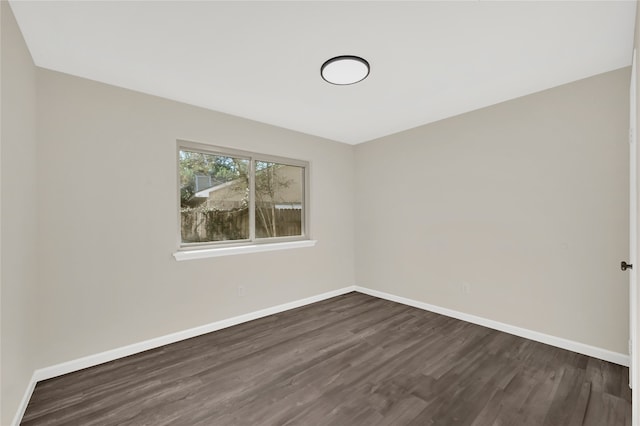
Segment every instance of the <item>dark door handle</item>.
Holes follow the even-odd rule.
[[[633,267],[633,265],[632,264],[628,264],[624,261],[622,261],[620,265],[622,271],[626,271],[628,269],[632,269]]]

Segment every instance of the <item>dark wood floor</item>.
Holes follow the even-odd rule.
[[[352,293],[282,313],[38,383],[21,425],[151,425],[408,425],[601,426],[630,425],[631,410],[627,368],[439,315],[357,293]]]

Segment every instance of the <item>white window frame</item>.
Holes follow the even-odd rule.
[[[182,140],[178,140],[176,151],[176,166],[177,188],[176,193],[177,209],[177,244],[178,250],[174,254],[175,260],[185,260],[228,255],[314,246],[316,241],[310,239],[309,176],[310,162],[305,161],[211,145]],[[196,152],[212,155],[225,156],[249,160],[249,238],[241,240],[231,240],[196,243],[183,243],[181,232],[180,168],[179,163],[181,150]],[[260,238],[256,238],[255,219],[255,165],[257,161],[268,162],[303,168],[303,191],[301,235],[295,236]]]

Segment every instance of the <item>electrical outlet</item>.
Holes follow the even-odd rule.
[[[469,295],[471,291],[470,287],[470,284],[467,282],[463,282],[461,286],[462,293],[468,295]]]
[[[239,297],[242,297],[246,295],[246,287],[243,285],[238,285],[237,288],[237,292]]]

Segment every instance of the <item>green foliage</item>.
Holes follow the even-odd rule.
[[[249,179],[248,175],[249,161],[230,157],[182,150],[179,154],[181,208],[183,230],[183,241],[188,242],[213,241],[247,238],[245,222],[249,220],[248,212],[249,202]],[[254,179],[256,235],[260,238],[278,236],[278,221],[276,217],[276,204],[282,196],[282,191],[292,185],[294,181],[286,177],[286,173],[282,172],[284,165],[270,162],[256,161]],[[218,207],[216,203],[206,202],[201,198],[195,197],[196,189],[196,180],[198,176],[210,176],[212,188],[230,181],[236,181],[223,191],[242,191],[241,203],[236,202],[241,199],[234,195],[235,207]]]
[[[213,186],[244,177],[246,180],[248,169],[248,160],[184,150],[180,150],[179,157],[181,207],[193,207],[196,184],[196,176],[207,176],[211,177]]]

